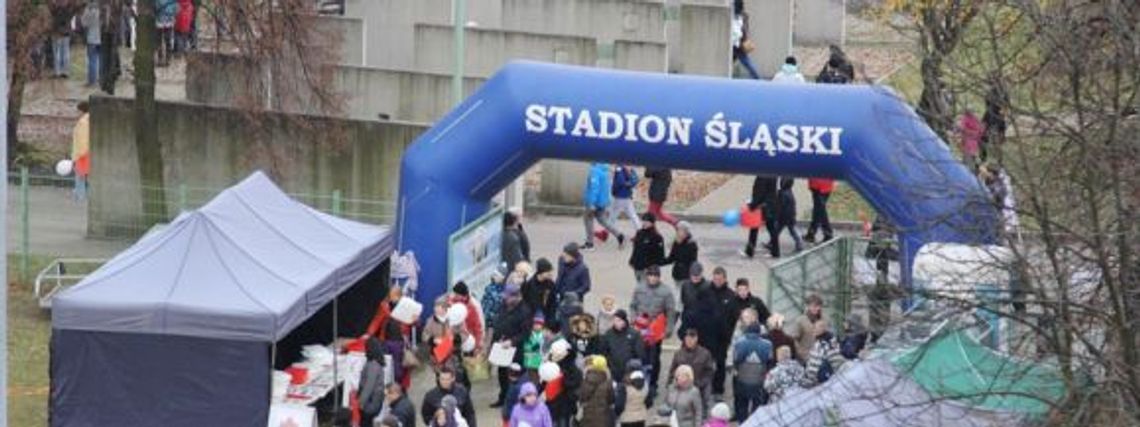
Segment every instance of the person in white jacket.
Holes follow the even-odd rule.
[[[781,69],[772,79],[773,82],[788,83],[804,83],[805,79],[802,73],[799,72],[797,63],[797,59],[793,56],[787,56]]]

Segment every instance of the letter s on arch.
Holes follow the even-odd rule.
[[[548,127],[548,123],[546,117],[546,108],[544,105],[536,104],[531,104],[526,107],[525,113],[526,121],[525,119],[526,131],[534,133],[540,133],[545,132]]]

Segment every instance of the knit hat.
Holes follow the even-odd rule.
[[[628,326],[629,321],[627,312],[623,309],[619,309],[615,311],[614,316],[615,318],[619,318],[625,322]]]
[[[656,220],[656,216],[652,213],[648,212],[644,212],[646,213],[641,214],[640,219],[645,222],[654,223]]]
[[[453,286],[452,290],[455,294],[466,297],[470,296],[469,290],[467,285],[464,281],[459,281]]]
[[[659,266],[655,265],[650,265],[652,266],[648,266],[645,270],[645,275],[650,276],[660,277],[661,272]]]
[[[580,249],[577,243],[571,242],[564,245],[563,252],[577,259],[581,257]]]
[[[718,266],[714,268],[713,273],[715,275],[721,275],[727,277],[727,273],[725,268],[720,266]]]
[[[713,406],[710,412],[710,417],[715,419],[722,420],[726,421],[730,419],[732,414],[731,410],[727,404],[723,402],[720,402]]]
[[[521,373],[523,370],[521,366],[517,363],[511,363],[509,366],[509,370],[512,372],[517,373]]]
[[[553,265],[548,259],[544,258],[539,258],[536,262],[536,274],[542,274],[548,272],[553,271]]]
[[[538,313],[534,315],[533,321],[535,325],[544,325],[545,323],[545,319],[542,313]]]
[[[699,276],[703,275],[704,271],[703,266],[700,262],[693,262],[690,267],[689,272],[689,276]]]
[[[492,271],[491,276],[496,282],[500,282],[504,280],[510,273],[510,269],[504,261]]]
[[[564,339],[558,339],[551,344],[549,352],[551,361],[560,362],[568,356],[571,346],[569,342]]]
[[[606,358],[601,355],[593,355],[590,364],[590,368],[597,370],[604,370],[608,368],[608,364]]]

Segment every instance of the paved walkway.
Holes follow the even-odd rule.
[[[128,241],[99,241],[85,238],[86,215],[82,205],[72,200],[68,188],[36,186],[29,191],[31,253],[44,256],[109,257],[130,245]],[[766,297],[766,280],[770,259],[745,260],[736,253],[743,245],[745,234],[740,228],[727,228],[717,224],[694,224],[694,233],[700,245],[700,258],[710,275],[713,266],[724,266],[733,282],[737,277],[748,277],[754,284],[754,294]],[[611,241],[585,256],[593,277],[593,291],[586,296],[585,306],[588,312],[597,312],[602,295],[613,295],[620,307],[628,306],[635,283],[631,271],[627,265],[632,248],[618,249],[615,240]],[[554,260],[566,242],[584,240],[582,221],[575,217],[548,216],[528,219],[526,225],[532,244],[533,258],[544,257]],[[486,408],[497,397],[497,382],[491,380],[474,384],[473,393],[481,426],[497,426],[499,413]],[[17,186],[8,186],[11,193],[8,203],[9,252],[18,251],[21,231],[19,190]],[[418,406],[425,392],[433,386],[434,380],[425,370],[415,377],[410,395]],[[664,365],[670,363],[677,340],[671,339],[666,344],[666,351],[662,358]],[[671,227],[662,223],[662,231],[667,241],[671,241],[674,233]],[[623,220],[617,226],[632,235],[632,224]]]
[[[751,198],[751,192],[754,176],[738,175],[687,209],[684,213],[695,215],[711,215],[719,217],[726,211],[732,209],[738,209]],[[808,188],[806,179],[797,179],[793,188],[797,203],[797,219],[810,221],[812,204],[811,194]]]

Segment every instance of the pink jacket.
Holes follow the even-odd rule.
[[[961,118],[959,126],[962,140],[961,147],[963,154],[973,156],[978,156],[980,141],[984,132],[984,126],[976,116],[967,111]]]

